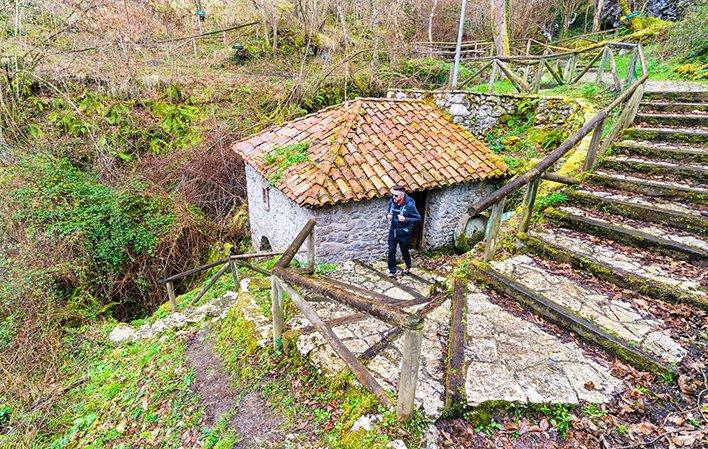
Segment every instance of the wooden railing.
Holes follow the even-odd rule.
[[[528,171],[516,177],[499,189],[475,203],[459,221],[456,233],[464,232],[468,220],[492,206],[485,244],[484,261],[491,261],[494,257],[499,229],[506,199],[511,193],[526,185],[518,231],[527,232],[530,223],[540,179],[548,179],[561,182],[576,183],[571,179],[547,172],[565,155],[577,145],[583,138],[592,133],[590,142],[583,166],[583,171],[589,171],[594,167],[598,156],[602,155],[623,129],[633,122],[643,93],[644,84],[648,78],[648,72],[641,44],[612,44],[633,49],[633,56],[626,79],[627,85],[611,103],[583,125],[580,129]],[[640,64],[641,74],[638,80],[632,82],[636,63]],[[603,138],[609,117],[618,110],[619,112]],[[602,47],[603,60],[612,58],[607,46]],[[612,63],[613,77],[617,83],[616,65]],[[598,74],[598,81],[602,76],[602,69]],[[623,87],[620,82],[619,87]]]
[[[200,291],[189,303],[186,307],[191,307],[199,301],[228,270],[233,278],[234,288],[238,289],[240,278],[237,267],[241,266],[260,273],[269,276],[269,272],[251,264],[248,260],[269,257],[284,254],[281,252],[264,252],[250,254],[234,255],[167,277],[158,280],[158,283],[166,286],[169,301],[173,312],[178,311],[174,286],[174,282],[183,278],[200,273],[220,265],[222,266],[207,282]]]
[[[495,82],[503,77],[509,80],[518,93],[538,93],[545,75],[550,75],[550,87],[578,83],[591,68],[597,66],[597,79],[599,83],[606,72],[611,74],[614,90],[619,91],[629,86],[636,78],[635,74],[639,56],[640,45],[617,42],[593,44],[577,50],[570,50],[559,47],[548,47],[539,55],[528,55],[501,57],[493,56],[476,58],[471,66],[477,70],[457,87],[462,88],[474,81],[487,82],[489,93],[493,92]],[[614,52],[630,49],[634,54],[625,74],[619,73]],[[560,51],[553,53],[554,49]]]
[[[284,327],[283,292],[287,293],[292,301],[307,319],[351,370],[361,384],[373,394],[383,405],[388,407],[392,405],[387,393],[371,373],[348,348],[308,302],[302,292],[297,290],[296,286],[321,295],[336,302],[404,330],[404,342],[396,408],[398,418],[404,420],[410,418],[413,414],[416,387],[421,357],[424,319],[420,314],[407,312],[401,308],[358,293],[359,288],[345,288],[346,284],[329,282],[325,279],[308,276],[314,272],[314,236],[315,220],[309,220],[284,253],[272,271],[271,282],[273,329],[273,344],[276,349],[280,349]],[[303,271],[289,268],[292,259],[307,239],[308,243],[308,265]]]

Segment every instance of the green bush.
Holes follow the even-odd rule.
[[[58,159],[45,156],[38,156],[24,159],[18,164],[16,178],[17,188],[9,192],[15,210],[14,218],[26,222],[32,231],[79,240],[85,251],[90,268],[94,271],[94,282],[100,282],[105,276],[117,274],[137,256],[151,254],[158,243],[167,233],[175,218],[168,202],[144,193],[145,186],[135,183],[123,189],[112,189],[97,182],[93,176],[77,169],[66,159]]]
[[[708,62],[708,29],[705,25],[708,20],[708,2],[704,1],[697,1],[689,10],[683,20],[676,23],[669,29],[668,35],[663,44],[665,54],[685,61]]]

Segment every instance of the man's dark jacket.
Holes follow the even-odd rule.
[[[407,195],[405,195],[403,204],[399,206],[392,198],[389,202],[389,206],[388,213],[392,215],[390,233],[394,236],[403,237],[411,235],[414,224],[421,221],[421,217],[416,207],[415,202],[412,198]],[[401,222],[399,220],[399,215],[403,215],[405,217],[405,221]]]

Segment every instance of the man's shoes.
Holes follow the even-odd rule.
[[[401,274],[404,275],[409,275],[411,273],[411,269],[410,268],[406,268],[406,269],[401,270]]]
[[[388,275],[390,278],[395,278],[397,275],[397,273],[395,272],[389,272]]]

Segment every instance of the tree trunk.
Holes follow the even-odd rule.
[[[508,32],[508,26],[509,0],[491,0],[492,22],[492,28],[497,56],[510,56],[510,48]]]
[[[605,0],[597,0],[597,4],[594,15],[593,22],[592,32],[596,32],[600,30],[601,23],[601,19],[603,8],[604,8]]]
[[[434,0],[431,9],[429,17],[428,32],[428,34],[429,42],[433,42],[432,32],[433,22],[436,6],[437,8],[438,2],[440,0]]]

